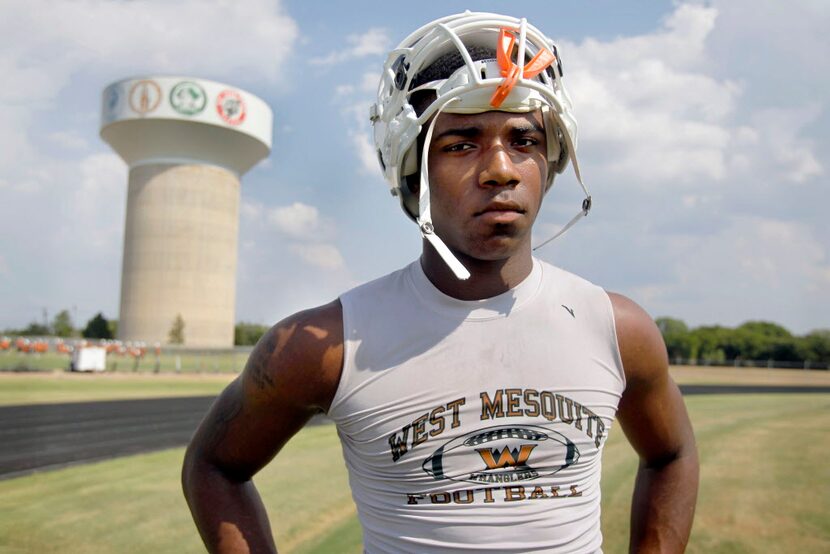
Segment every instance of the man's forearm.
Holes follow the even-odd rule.
[[[699,470],[696,448],[692,447],[688,453],[679,456],[667,463],[651,466],[641,463],[636,480],[632,503],[630,549],[631,553],[662,552],[683,552],[688,541],[692,525],[698,488]]]
[[[186,466],[182,476],[183,489],[194,520],[207,549],[211,553],[232,554],[277,552],[264,506],[253,482],[249,480],[240,482],[230,479],[214,468],[205,465],[186,462]]]

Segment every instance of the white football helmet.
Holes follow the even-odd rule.
[[[572,104],[562,82],[562,65],[556,45],[526,20],[490,13],[468,12],[436,20],[416,30],[388,54],[379,84],[377,103],[370,107],[370,116],[374,129],[374,140],[381,167],[394,195],[398,197],[405,213],[418,223],[423,237],[431,243],[459,279],[467,279],[470,274],[435,233],[430,216],[428,164],[418,151],[418,137],[424,125],[432,119],[425,136],[423,151],[428,151],[435,117],[441,112],[467,114],[490,111],[527,112],[542,109],[547,139],[549,169],[547,187],[551,186],[555,174],[564,171],[569,159],[585,196],[579,213],[553,237],[540,246],[562,234],[591,209],[591,197],[581,178],[576,156],[577,124],[572,112]],[[464,63],[448,77],[412,87],[413,79],[441,57],[458,51]],[[436,98],[418,115],[410,102],[411,95],[418,91],[432,91]],[[469,47],[482,47],[496,52],[496,59],[472,60]],[[420,164],[420,188],[417,197],[407,185],[406,178],[418,171]],[[530,60],[520,68],[514,60]]]

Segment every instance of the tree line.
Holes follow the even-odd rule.
[[[27,326],[18,329],[8,328],[2,331],[3,335],[24,336],[37,336],[41,337],[52,336],[66,338],[111,339],[117,335],[118,320],[107,320],[100,312],[88,320],[83,328],[76,328],[68,310],[62,310],[56,314],[52,320],[47,322],[32,321]]]
[[[45,322],[32,321],[26,326],[18,329],[10,328],[0,331],[0,335],[32,337],[42,337],[51,336],[65,338],[107,339],[113,339],[117,336],[118,320],[114,319],[108,319],[100,312],[88,320],[82,328],[76,328],[69,310],[62,310],[55,315],[51,321]],[[235,325],[234,332],[234,344],[240,346],[253,346],[270,327],[254,323],[240,322]],[[168,344],[183,344],[185,340],[185,322],[181,315],[177,314],[171,325],[168,335]]]
[[[660,317],[655,320],[664,338],[670,359],[700,360],[716,364],[744,360],[771,360],[787,362],[826,364],[830,361],[830,329],[818,329],[798,337],[781,325],[764,321],[750,321],[733,328],[718,325],[698,327],[691,329],[681,320],[668,317]]]
[[[830,329],[818,329],[801,336],[795,335],[781,325],[764,321],[750,321],[734,328],[716,325],[689,328],[683,320],[668,317],[659,317],[655,321],[665,341],[670,359],[697,360],[717,364],[743,360],[772,360],[784,362],[825,364],[830,363]],[[75,328],[69,310],[61,310],[49,323],[32,322],[22,329],[6,329],[2,334],[20,336],[55,336],[64,338],[81,337],[91,339],[113,339],[117,334],[118,320],[109,320],[100,312],[88,320],[83,328]],[[239,321],[234,327],[234,344],[241,346],[254,345],[270,326]],[[172,345],[184,343],[184,322],[179,314],[171,326],[169,341]]]

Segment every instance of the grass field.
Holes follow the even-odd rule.
[[[7,405],[49,403],[160,397],[213,395],[218,394],[233,378],[234,374],[140,374],[124,373],[85,374],[62,372],[47,373],[0,373],[0,406]]]
[[[829,394],[770,395],[697,396],[686,399],[698,437],[702,466],[702,482],[696,520],[689,553],[805,553],[830,551],[830,463],[830,443],[826,440],[830,417]],[[203,552],[179,489],[179,470],[183,449],[176,449],[0,481],[0,553],[84,553]],[[360,552],[360,534],[334,427],[309,427],[292,440],[281,455],[255,479],[270,514],[281,552]],[[603,526],[606,553],[626,552],[628,507],[637,460],[619,430],[613,431],[603,458]]]

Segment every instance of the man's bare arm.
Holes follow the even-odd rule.
[[[343,352],[342,310],[338,300],[322,307],[296,314],[271,328],[256,345],[242,374],[223,391],[198,428],[187,450],[182,473],[183,490],[195,522],[208,551],[226,553],[276,552],[266,511],[251,479],[315,413],[327,411],[339,381]]]
[[[684,552],[691,530],[698,488],[698,458],[692,427],[680,391],[668,373],[668,360],[662,336],[650,316],[636,304],[624,296],[609,293],[614,309],[618,338],[627,384],[620,403],[617,417],[629,441],[641,458],[632,501],[630,547],[630,552]]]

